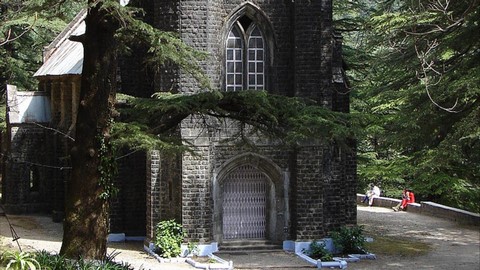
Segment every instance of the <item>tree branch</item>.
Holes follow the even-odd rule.
[[[38,18],[37,12],[36,14],[35,12],[34,21],[32,24],[30,24],[28,28],[21,33],[15,37],[11,38],[12,30],[13,29],[9,29],[8,32],[6,39],[4,41],[0,41],[0,46],[2,46],[8,43],[16,40],[20,38],[32,29],[36,22]]]

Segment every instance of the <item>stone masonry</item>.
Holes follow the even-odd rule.
[[[195,145],[195,156],[186,153],[180,161],[181,173],[173,179],[169,178],[158,180],[180,182],[182,187],[175,192],[181,194],[181,220],[190,240],[203,243],[223,241],[222,223],[223,179],[218,178],[229,176],[227,171],[246,163],[259,162],[253,165],[271,179],[271,188],[281,205],[269,206],[267,217],[267,238],[273,242],[285,240],[306,240],[319,239],[338,226],[355,223],[356,218],[355,209],[356,167],[354,142],[348,142],[349,149],[325,142],[304,142],[296,149],[285,149],[273,142],[260,141],[255,149],[239,148],[221,142],[221,138],[229,135],[220,123],[219,130],[203,130],[193,118],[183,122],[181,129],[182,137]],[[225,43],[228,32],[236,21],[246,16],[261,29],[266,45],[266,90],[272,93],[309,98],[330,109],[347,112],[349,107],[341,59],[341,37],[334,34],[332,22],[332,4],[330,0],[314,1],[303,0],[291,1],[225,1],[176,0],[172,1],[154,1],[152,8],[155,15],[153,21],[156,27],[178,32],[184,41],[195,48],[209,53],[209,58],[202,63],[214,89],[225,89]],[[167,70],[155,76],[155,89],[189,93],[203,91],[190,76],[177,70]],[[155,212],[151,220],[158,221],[171,216]]]
[[[146,242],[151,242],[155,235],[155,226],[160,220],[174,219],[182,223],[187,235],[187,240],[204,244],[218,243],[221,248],[230,241],[260,239],[279,244],[286,240],[305,241],[322,238],[338,226],[356,224],[356,166],[355,141],[348,141],[343,145],[325,141],[301,141],[296,147],[288,148],[257,133],[250,138],[254,145],[237,145],[234,141],[224,142],[238,130],[239,123],[229,120],[207,119],[208,127],[197,116],[191,116],[180,124],[176,133],[193,146],[192,151],[181,155],[154,150],[144,153],[122,149],[117,184],[122,188],[119,197],[112,202],[110,226],[111,232],[137,236],[146,235]],[[243,88],[252,85],[273,94],[312,99],[320,105],[335,111],[349,112],[349,100],[341,54],[342,38],[334,32],[332,17],[332,0],[157,0],[153,1],[131,0],[131,4],[143,7],[146,13],[145,20],[160,29],[177,32],[186,43],[196,49],[207,52],[208,56],[201,65],[213,88],[225,91],[238,80]],[[149,70],[144,63],[147,48],[137,46],[129,56],[121,57],[119,70],[120,92],[132,95],[147,97],[158,91],[189,94],[207,90],[200,87],[197,81],[174,65],[167,63],[158,71]],[[25,207],[38,198],[37,187],[45,200],[41,201],[47,211],[61,209],[63,188],[69,171],[40,171],[30,170],[27,178],[16,182],[13,178],[4,182],[4,201],[12,205],[18,202]],[[40,89],[52,96],[52,127],[61,127],[66,133],[70,132],[75,120],[78,77],[66,76],[40,78]],[[58,158],[68,156],[68,142],[49,138],[43,153],[54,158],[52,165],[61,163]],[[34,126],[22,126],[15,135],[29,144],[26,155],[48,135],[38,133]],[[236,47],[235,64],[228,54],[232,35],[248,44],[252,36],[262,41],[262,47]],[[10,167],[6,170],[9,178],[26,168]],[[237,225],[248,237],[229,233]],[[226,205],[233,200],[234,195],[239,197],[238,208]],[[263,219],[250,229],[249,217]],[[42,156],[33,154],[21,159],[36,160]],[[37,178],[48,184],[46,189],[36,184]],[[253,193],[245,192],[252,178]],[[27,127],[30,135],[21,135]],[[23,150],[12,143],[18,153]],[[56,192],[56,196],[48,197],[49,192]],[[61,165],[68,167],[68,161]]]

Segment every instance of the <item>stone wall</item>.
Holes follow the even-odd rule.
[[[146,230],[146,172],[145,168],[146,162],[146,153],[142,151],[137,151],[125,149],[116,155],[119,156],[117,161],[118,169],[118,174],[115,180],[115,185],[119,190],[117,196],[113,198],[110,204],[110,233],[125,233],[126,236],[146,236]]]
[[[322,164],[323,151],[321,147],[314,145],[306,145],[299,148],[296,152],[296,160],[295,177],[293,177],[294,185],[292,193],[295,194],[292,202],[294,221],[292,224],[293,239],[299,240],[314,239],[318,239],[324,235],[324,215],[323,211],[324,199],[323,189],[328,180],[324,176],[324,164]]]
[[[183,155],[182,164],[182,223],[186,231],[188,239],[204,243],[210,242],[213,238],[213,206],[211,173],[209,147],[201,146],[196,148],[195,156],[187,153]]]
[[[24,213],[43,212],[47,211],[51,208],[54,197],[49,193],[53,190],[51,176],[53,168],[47,167],[52,151],[46,148],[45,142],[48,137],[46,130],[33,124],[23,124],[8,127],[10,144],[5,161],[5,170],[2,179],[2,197],[5,209],[9,213]]]
[[[160,178],[160,151],[156,150],[152,150],[147,153],[146,166],[146,202],[147,206],[146,221],[146,243],[148,243],[154,239],[155,233],[155,226],[160,220]]]
[[[254,9],[258,7],[262,12],[255,12],[258,19],[257,23],[266,34],[268,46],[268,54],[269,59],[266,70],[267,74],[267,89],[271,92],[288,95],[293,95],[293,80],[294,76],[292,50],[293,46],[292,39],[292,31],[293,31],[291,14],[293,9],[292,1],[248,1],[239,0],[229,1],[214,0],[206,1],[193,0],[185,1],[173,0],[175,1],[155,1],[155,26],[161,29],[179,32],[182,39],[189,45],[198,50],[206,52],[210,55],[201,65],[211,82],[211,86],[216,89],[224,89],[223,61],[224,57],[224,42],[232,22],[228,18],[236,12],[243,14],[248,13],[255,13]],[[199,91],[199,85],[189,74],[185,74],[178,70],[168,66],[168,69],[163,69],[155,78],[157,89],[179,91],[188,93]]]
[[[206,1],[192,0],[156,1],[154,5],[156,26],[163,29],[178,31],[185,42],[195,48],[209,53],[209,57],[201,64],[215,89],[223,89],[225,84],[223,67],[226,36],[235,20],[245,14],[253,18],[264,34],[267,43],[267,47],[266,89],[272,93],[311,98],[328,108],[348,113],[349,101],[343,74],[341,56],[341,38],[334,35],[332,24],[332,6],[330,0],[318,1],[299,0],[295,1],[261,0],[248,2],[239,0],[227,1],[214,0]],[[182,182],[182,221],[190,240],[205,242],[219,239],[220,216],[215,208],[216,172],[229,161],[250,151],[269,159],[290,177],[286,190],[287,198],[284,223],[287,238],[304,240],[321,238],[332,228],[347,224],[354,224],[356,219],[355,202],[356,176],[355,143],[345,148],[320,142],[308,142],[297,150],[280,148],[273,142],[262,142],[253,149],[236,148],[231,144],[220,143],[219,138],[230,132],[222,124],[215,126],[225,133],[219,135],[216,128],[203,130],[198,119],[192,118],[182,122],[182,138],[191,140],[195,148],[195,157],[187,152],[181,160]],[[177,69],[166,69],[155,77],[157,88],[189,93],[201,90],[197,82]],[[158,209],[152,211],[163,211],[160,204]],[[333,78],[333,69],[338,76]]]
[[[194,117],[184,121],[180,127],[182,136],[194,145],[195,155],[186,152],[178,163],[166,162],[163,155],[152,155],[150,179],[147,183],[147,199],[150,211],[147,215],[148,235],[152,236],[153,224],[172,215],[166,211],[165,206],[176,206],[165,201],[173,187],[174,194],[181,194],[181,219],[190,240],[204,242],[221,239],[221,217],[215,195],[222,186],[217,183],[219,170],[237,157],[248,154],[261,156],[276,166],[281,175],[279,182],[285,192],[281,197],[286,200],[279,209],[283,228],[277,228],[283,235],[274,237],[304,240],[319,239],[336,226],[356,223],[355,193],[356,185],[356,167],[355,142],[348,142],[347,147],[321,142],[305,142],[297,149],[283,149],[274,142],[251,137],[256,143],[254,148],[239,147],[221,142],[221,138],[225,138],[234,131],[228,123],[214,123],[209,127],[202,126],[202,121]],[[334,34],[332,24],[332,4],[330,0],[314,1],[305,0],[287,1],[274,0],[232,1],[214,0],[179,0],[167,1],[154,1],[154,26],[166,30],[177,31],[185,42],[196,49],[208,52],[209,56],[201,64],[214,89],[224,90],[225,39],[232,25],[240,16],[247,15],[262,29],[267,46],[266,89],[271,93],[310,98],[329,109],[345,112],[349,112],[349,101],[341,58],[341,37]],[[174,66],[165,66],[155,77],[155,88],[164,91],[191,93],[203,90],[194,79]],[[168,186],[169,179],[181,179],[181,190],[176,185]],[[180,174],[180,178],[174,177],[175,173],[167,173],[163,170],[171,170]]]
[[[155,227],[160,221],[173,219],[178,222],[182,222],[182,184],[180,170],[180,158],[178,154],[168,153],[156,150],[148,151],[146,162],[146,241],[147,244],[154,239],[155,233]]]

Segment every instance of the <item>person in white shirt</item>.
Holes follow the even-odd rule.
[[[366,190],[364,198],[362,199],[362,203],[365,203],[369,201],[369,197],[372,195],[373,191],[373,186],[374,186],[371,182],[368,186],[368,189]]]
[[[380,192],[381,194],[380,188],[378,186],[374,185],[372,189],[372,191],[369,197],[369,206],[372,206],[373,204],[374,198],[379,197],[380,197]]]

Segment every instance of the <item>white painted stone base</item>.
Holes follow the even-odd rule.
[[[197,245],[196,255],[199,256],[207,256],[215,252],[217,252],[219,251],[217,242],[213,242],[209,244],[201,244]],[[182,244],[181,246],[182,252],[181,254],[185,256],[188,256],[188,247],[186,244]]]
[[[219,257],[212,254],[211,254],[207,256],[215,261],[215,263],[200,263],[191,258],[187,258],[186,261],[188,263],[194,267],[200,269],[207,269],[228,270],[232,270],[233,268],[233,262],[224,260]]]
[[[283,242],[283,248],[284,250],[293,252],[297,254],[298,253],[303,253],[304,250],[309,250],[310,245],[312,241],[301,242],[289,240]],[[330,238],[324,238],[316,241],[325,243],[325,248],[329,251],[333,253],[334,253],[334,249],[333,240]]]

